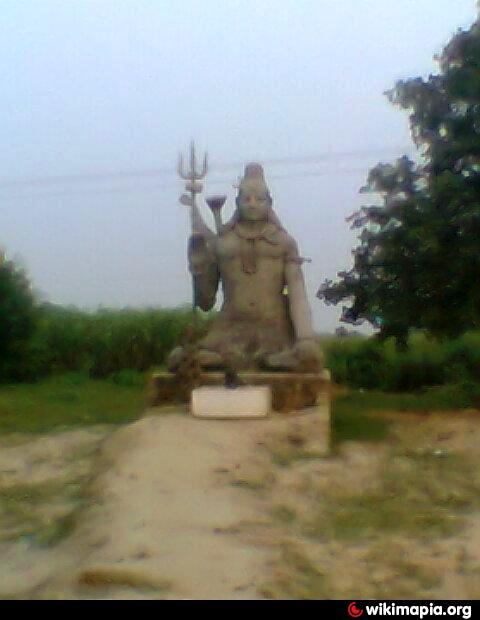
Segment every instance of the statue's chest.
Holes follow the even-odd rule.
[[[217,246],[217,256],[220,262],[228,261],[237,257],[241,257],[246,255],[253,255],[258,258],[282,259],[285,253],[284,243],[271,243],[263,239],[248,240],[240,237],[234,233],[230,233],[218,239]]]

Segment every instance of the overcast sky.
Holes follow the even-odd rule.
[[[233,207],[234,183],[248,160],[263,161],[279,217],[312,263],[304,265],[317,330],[334,330],[340,310],[326,307],[314,297],[320,282],[349,266],[355,238],[344,219],[366,199],[357,193],[372,165],[412,152],[406,115],[390,105],[382,93],[400,79],[435,72],[434,58],[458,27],[468,27],[476,17],[475,0],[125,0],[0,0],[0,246],[24,262],[37,289],[50,301],[87,307],[189,304],[191,288],[186,267],[187,209],[177,202],[183,188],[175,173],[177,155],[194,137],[200,150],[208,149],[212,161],[206,190],[229,195],[226,217]],[[274,160],[292,158],[287,164]]]

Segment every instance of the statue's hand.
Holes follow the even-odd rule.
[[[292,348],[268,355],[265,359],[265,367],[280,370],[295,372],[318,372],[322,369],[323,356],[318,342],[315,337],[299,339]]]
[[[323,355],[318,341],[314,336],[300,339],[294,344],[293,350],[294,354],[298,361],[298,366],[304,371],[318,372],[322,368],[323,362]]]

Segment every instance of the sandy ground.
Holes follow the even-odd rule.
[[[470,513],[456,536],[435,539],[413,540],[408,534],[374,532],[362,542],[331,538],[327,529],[325,535],[307,536],[304,526],[316,514],[320,530],[331,522],[330,509],[340,510],[345,499],[353,494],[374,492],[381,472],[399,440],[423,450],[458,450],[477,453],[480,430],[479,414],[417,416],[401,414],[390,444],[343,444],[341,451],[327,458],[322,457],[321,426],[325,421],[314,413],[297,416],[276,416],[265,420],[205,421],[194,419],[182,413],[151,411],[142,420],[114,431],[103,427],[37,438],[27,442],[20,438],[0,447],[0,490],[26,482],[61,481],[65,487],[77,480],[86,481],[87,500],[78,504],[60,495],[41,509],[43,517],[55,519],[62,511],[75,514],[75,528],[58,543],[42,546],[27,536],[5,537],[0,544],[0,598],[128,598],[193,599],[394,597],[465,598],[478,594],[480,570],[480,513]],[[404,455],[401,467],[410,466]]]
[[[255,456],[263,437],[283,428],[287,422],[279,417],[256,420],[198,420],[182,412],[165,415],[164,409],[112,433],[101,428],[49,436],[27,442],[10,438],[10,445],[1,449],[0,468],[3,489],[24,483],[41,484],[52,479],[66,484],[90,473],[88,506],[80,511],[74,532],[68,539],[53,547],[40,548],[26,536],[1,543],[0,597],[118,598],[258,598],[258,584],[264,580],[270,553],[268,548],[246,543],[236,535],[239,524],[256,525],[264,519],[263,498],[252,491],[264,486],[264,477],[269,477],[267,452]],[[69,503],[56,501],[65,512]]]
[[[110,595],[128,598],[132,596],[179,598],[251,598],[256,596],[256,585],[261,578],[266,555],[264,550],[239,543],[234,536],[222,535],[222,530],[233,528],[240,522],[258,519],[259,507],[255,495],[231,485],[225,477],[251,459],[251,448],[262,426],[262,422],[202,421],[185,416],[172,415],[165,417],[149,417],[120,431],[105,444],[102,457],[112,464],[96,483],[101,503],[89,511],[89,517],[76,535],[89,542],[92,550],[84,556],[81,569],[74,575],[86,595],[110,585]]]

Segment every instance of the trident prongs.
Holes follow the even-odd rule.
[[[186,200],[185,194],[181,199],[182,204],[189,204],[191,210],[192,230],[194,225],[200,221],[200,216],[196,204],[196,196],[203,191],[203,185],[200,181],[205,177],[208,171],[208,156],[206,152],[204,155],[201,170],[197,163],[197,159],[195,149],[195,144],[192,140],[190,147],[190,162],[189,169],[186,169],[183,156],[180,154],[177,168],[179,176],[185,181],[185,188],[190,195],[190,200]]]
[[[204,178],[206,175],[208,171],[208,153],[205,153],[204,156],[202,166],[201,178]]]
[[[189,180],[190,178],[188,174],[184,170],[184,166],[183,155],[179,154],[177,170],[180,177],[184,180]]]
[[[177,168],[179,176],[183,179],[193,183],[202,179],[205,177],[208,171],[208,153],[204,154],[201,171],[198,167],[194,141],[192,141],[190,149],[190,169],[186,170],[184,166],[184,161],[182,153],[179,156],[178,164]]]

